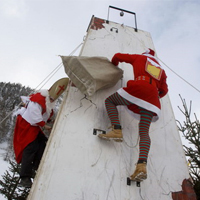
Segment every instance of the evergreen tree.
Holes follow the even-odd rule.
[[[30,189],[28,188],[21,188],[18,186],[20,179],[19,173],[20,167],[16,162],[10,160],[9,162],[10,166],[9,167],[9,171],[6,170],[6,171],[3,176],[2,175],[3,180],[0,180],[0,193],[4,195],[8,200],[26,200],[27,197],[29,193]]]
[[[15,119],[12,114],[12,111],[19,105],[21,101],[20,96],[27,96],[33,91],[31,88],[22,86],[21,84],[9,83],[0,82],[0,111],[1,109],[0,116],[0,143],[5,142],[7,142],[8,146],[7,150],[4,157],[4,160],[8,160],[11,157],[13,157],[13,151],[12,147],[13,139],[13,132],[15,123]]]
[[[200,200],[200,123],[195,113],[194,115],[196,120],[192,121],[191,118],[191,101],[189,109],[188,108],[185,101],[181,98],[183,105],[183,110],[179,108],[184,115],[185,116],[185,120],[182,125],[178,120],[178,128],[179,130],[183,135],[187,142],[188,140],[188,145],[183,145],[186,157],[188,158],[189,164],[189,169],[190,175],[193,181],[194,187],[197,197],[198,200]]]
[[[14,123],[12,112],[13,111],[15,107],[19,105],[21,101],[20,96],[25,96],[29,95],[32,91],[32,89],[28,87],[22,87],[22,85],[13,83],[14,84],[8,83],[0,82],[0,111],[1,109],[0,116],[0,123],[1,121],[0,128],[0,143],[5,141],[12,136],[10,131],[13,129]]]

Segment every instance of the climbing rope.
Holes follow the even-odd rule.
[[[200,90],[198,89],[193,85],[186,80],[173,70],[166,64],[158,57],[157,58],[158,60],[172,72],[186,83],[189,85],[198,92],[200,93]],[[148,49],[150,47],[147,47],[134,33],[134,37],[141,43],[144,48],[144,50]],[[131,31],[128,30],[131,35],[133,35]]]
[[[50,71],[50,73],[37,87],[32,91],[40,90],[57,72],[62,66],[62,63],[60,63],[54,70],[53,69],[51,73]],[[0,121],[0,125],[13,113],[17,108],[18,110],[18,108],[21,104],[20,102],[16,107],[16,108],[11,111],[7,116]],[[83,43],[83,42],[79,44],[69,55],[70,56],[72,56]],[[40,89],[36,89],[40,86],[41,86]],[[30,95],[34,92],[32,92],[28,95]]]
[[[168,66],[160,59],[158,58],[159,61],[163,63],[163,65],[164,65],[171,71],[181,79],[189,85],[200,93],[200,90],[198,89],[186,80],[178,74]]]
[[[47,76],[35,89],[35,90],[41,85],[42,85],[39,90],[42,88],[43,88],[44,85],[53,77],[62,66],[62,62]],[[79,44],[69,55],[70,56],[72,56],[83,43],[83,42]]]

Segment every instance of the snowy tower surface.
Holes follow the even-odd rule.
[[[36,177],[29,195],[28,200],[91,200],[171,200],[176,193],[182,191],[182,185],[189,177],[188,169],[179,134],[177,128],[172,108],[168,95],[161,99],[162,111],[161,118],[156,122],[151,124],[150,132],[151,142],[151,147],[149,155],[147,168],[148,172],[148,176],[147,180],[143,181],[138,188],[134,182],[131,186],[127,185],[127,177],[133,173],[138,157],[138,121],[131,116],[123,106],[118,108],[121,122],[123,128],[124,140],[122,143],[103,141],[93,134],[93,128],[108,130],[110,123],[105,109],[104,102],[105,98],[117,91],[120,87],[125,86],[127,81],[133,78],[133,70],[131,65],[124,63],[120,63],[119,67],[124,70],[123,78],[113,87],[97,91],[93,96],[88,96],[81,93],[79,89],[70,85],[66,93],[55,123]],[[136,53],[141,54],[148,48],[155,49],[150,34],[147,32],[112,22],[106,23],[106,21],[93,16],[89,26],[83,46],[79,56],[101,56],[106,57],[110,60],[115,53]]]

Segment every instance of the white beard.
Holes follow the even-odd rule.
[[[48,90],[42,90],[38,91],[40,92],[42,96],[47,97],[45,98],[46,104],[45,102],[46,106],[46,110],[47,116],[50,116],[51,112],[55,105],[55,101],[51,103],[50,101],[49,94]]]

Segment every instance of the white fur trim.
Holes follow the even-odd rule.
[[[141,54],[150,58],[156,59],[155,60],[159,63],[158,59],[154,56],[150,55],[152,54],[148,54],[144,53],[146,54]],[[154,61],[153,60],[153,62],[154,62]],[[160,65],[160,67],[161,67],[161,66]]]
[[[128,93],[122,88],[120,88],[117,92],[124,98],[133,103],[143,108],[153,112],[157,114],[157,116],[154,116],[152,120],[154,122],[158,120],[160,116],[161,112],[161,110],[157,107],[154,105],[147,102],[143,100],[133,96]],[[137,115],[135,112],[134,115]]]
[[[148,49],[143,53],[145,54],[149,54],[150,52],[150,50]]]
[[[20,97],[23,103],[26,104],[30,101],[29,97],[25,96],[22,96]]]
[[[48,90],[44,89],[43,89],[39,91],[40,94],[45,97],[49,96],[49,94]]]

